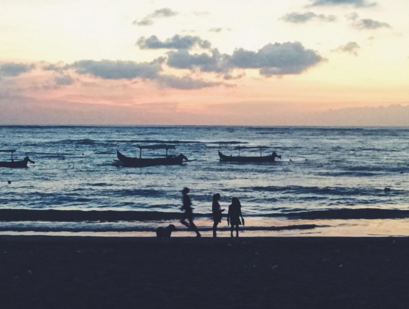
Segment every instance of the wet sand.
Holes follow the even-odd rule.
[[[326,238],[228,238],[175,238],[159,243],[153,238],[42,237],[0,236],[0,308],[168,308],[409,308],[409,238]]]

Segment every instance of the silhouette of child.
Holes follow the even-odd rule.
[[[180,222],[184,225],[193,230],[196,232],[197,237],[202,237],[193,221],[193,210],[191,200],[188,194],[190,192],[189,188],[185,187],[182,191],[183,199],[182,198],[183,204],[183,205],[180,210],[184,210],[184,213],[182,218]],[[188,222],[185,222],[187,218]]]
[[[236,230],[236,237],[238,237],[239,233],[239,225],[241,224],[245,225],[245,223],[241,210],[241,206],[240,202],[238,198],[233,197],[232,199],[232,203],[229,207],[229,209],[227,218],[228,226],[230,223],[231,227],[231,237],[233,237],[233,233],[235,227]],[[242,221],[241,223],[240,218],[241,216]]]
[[[213,225],[213,237],[215,237],[217,236],[216,232],[217,228],[217,225],[221,222],[222,214],[222,212],[225,210],[222,210],[218,201],[220,200],[220,193],[219,195],[218,193],[213,195],[212,211],[214,224]]]

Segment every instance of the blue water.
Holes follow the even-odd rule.
[[[181,202],[181,189],[186,186],[191,188],[191,196],[196,213],[205,217],[211,210],[211,195],[220,192],[222,208],[227,208],[232,197],[236,196],[241,200],[244,214],[249,217],[262,218],[278,216],[289,217],[301,212],[314,214],[318,211],[328,213],[327,217],[347,220],[354,217],[352,210],[367,209],[359,218],[407,217],[409,194],[409,145],[407,141],[409,129],[385,128],[280,128],[238,127],[22,127],[0,127],[0,149],[18,149],[15,158],[23,158],[26,154],[37,163],[24,170],[0,168],[0,212],[17,209],[44,210],[105,211],[109,210],[118,211],[159,212],[156,220],[160,222],[160,213],[178,213]],[[139,168],[123,168],[113,165],[117,149],[129,156],[138,156],[137,145],[148,145],[168,142],[176,146],[175,154],[182,153],[193,161],[179,166],[163,166]],[[275,151],[283,157],[274,164],[236,164],[219,162],[217,152],[236,155],[234,147],[239,146],[266,146],[271,147],[265,154]],[[143,156],[148,157],[160,154],[164,151],[144,150]],[[241,155],[259,155],[258,150],[242,151]],[[0,162],[8,158],[8,154],[1,154]],[[75,225],[86,227],[86,221]],[[386,193],[384,187],[392,188]],[[380,214],[376,210],[387,211]]]

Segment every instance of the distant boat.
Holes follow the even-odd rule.
[[[239,150],[239,155],[237,156],[228,156],[219,151],[218,153],[220,158],[220,161],[231,162],[239,162],[246,163],[244,162],[253,163],[275,162],[275,158],[280,158],[281,160],[281,156],[276,154],[276,152],[274,152],[270,155],[264,156],[262,156],[262,150],[270,147],[237,147],[234,149]],[[260,156],[240,156],[240,151],[243,149],[259,149],[260,151]]]
[[[0,161],[0,167],[13,168],[27,168],[28,162],[34,164],[36,163],[28,158],[30,157],[26,156],[23,160],[19,161],[15,161],[14,158],[14,153],[17,151],[15,150],[0,150],[0,153],[9,153],[11,154],[11,158],[10,161]]]
[[[117,150],[118,165],[126,167],[142,167],[164,165],[181,165],[184,161],[189,162],[188,158],[182,154],[177,155],[179,156],[172,155],[168,155],[168,149],[175,149],[175,146],[171,145],[149,145],[147,146],[138,146],[140,151],[139,158],[134,158],[126,156]],[[161,158],[142,158],[142,149],[166,149],[166,154]]]

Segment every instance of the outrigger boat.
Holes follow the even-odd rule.
[[[14,158],[14,153],[17,151],[15,150],[0,150],[0,153],[10,153],[11,155],[11,160],[9,161],[0,161],[0,167],[15,168],[27,168],[28,162],[35,164],[35,162],[29,159],[29,158],[27,155],[24,159],[20,161],[15,161]]]
[[[220,158],[220,161],[233,162],[243,162],[256,163],[271,162],[275,162],[275,158],[280,158],[281,160],[281,156],[274,152],[270,155],[266,156],[262,156],[262,150],[270,147],[245,147],[239,146],[234,149],[239,150],[239,155],[237,156],[228,156],[219,151],[218,153]],[[260,151],[260,156],[240,156],[240,151],[243,149],[259,149]]]
[[[179,156],[172,155],[168,155],[168,149],[175,149],[175,146],[171,145],[149,145],[147,146],[137,146],[140,150],[139,154],[139,158],[127,157],[117,150],[117,157],[119,161],[117,161],[118,165],[126,167],[141,167],[163,165],[181,165],[184,161],[189,162],[188,158],[182,154],[177,155]],[[165,149],[166,153],[163,158],[142,158],[142,149],[152,149],[156,150],[161,149]]]

